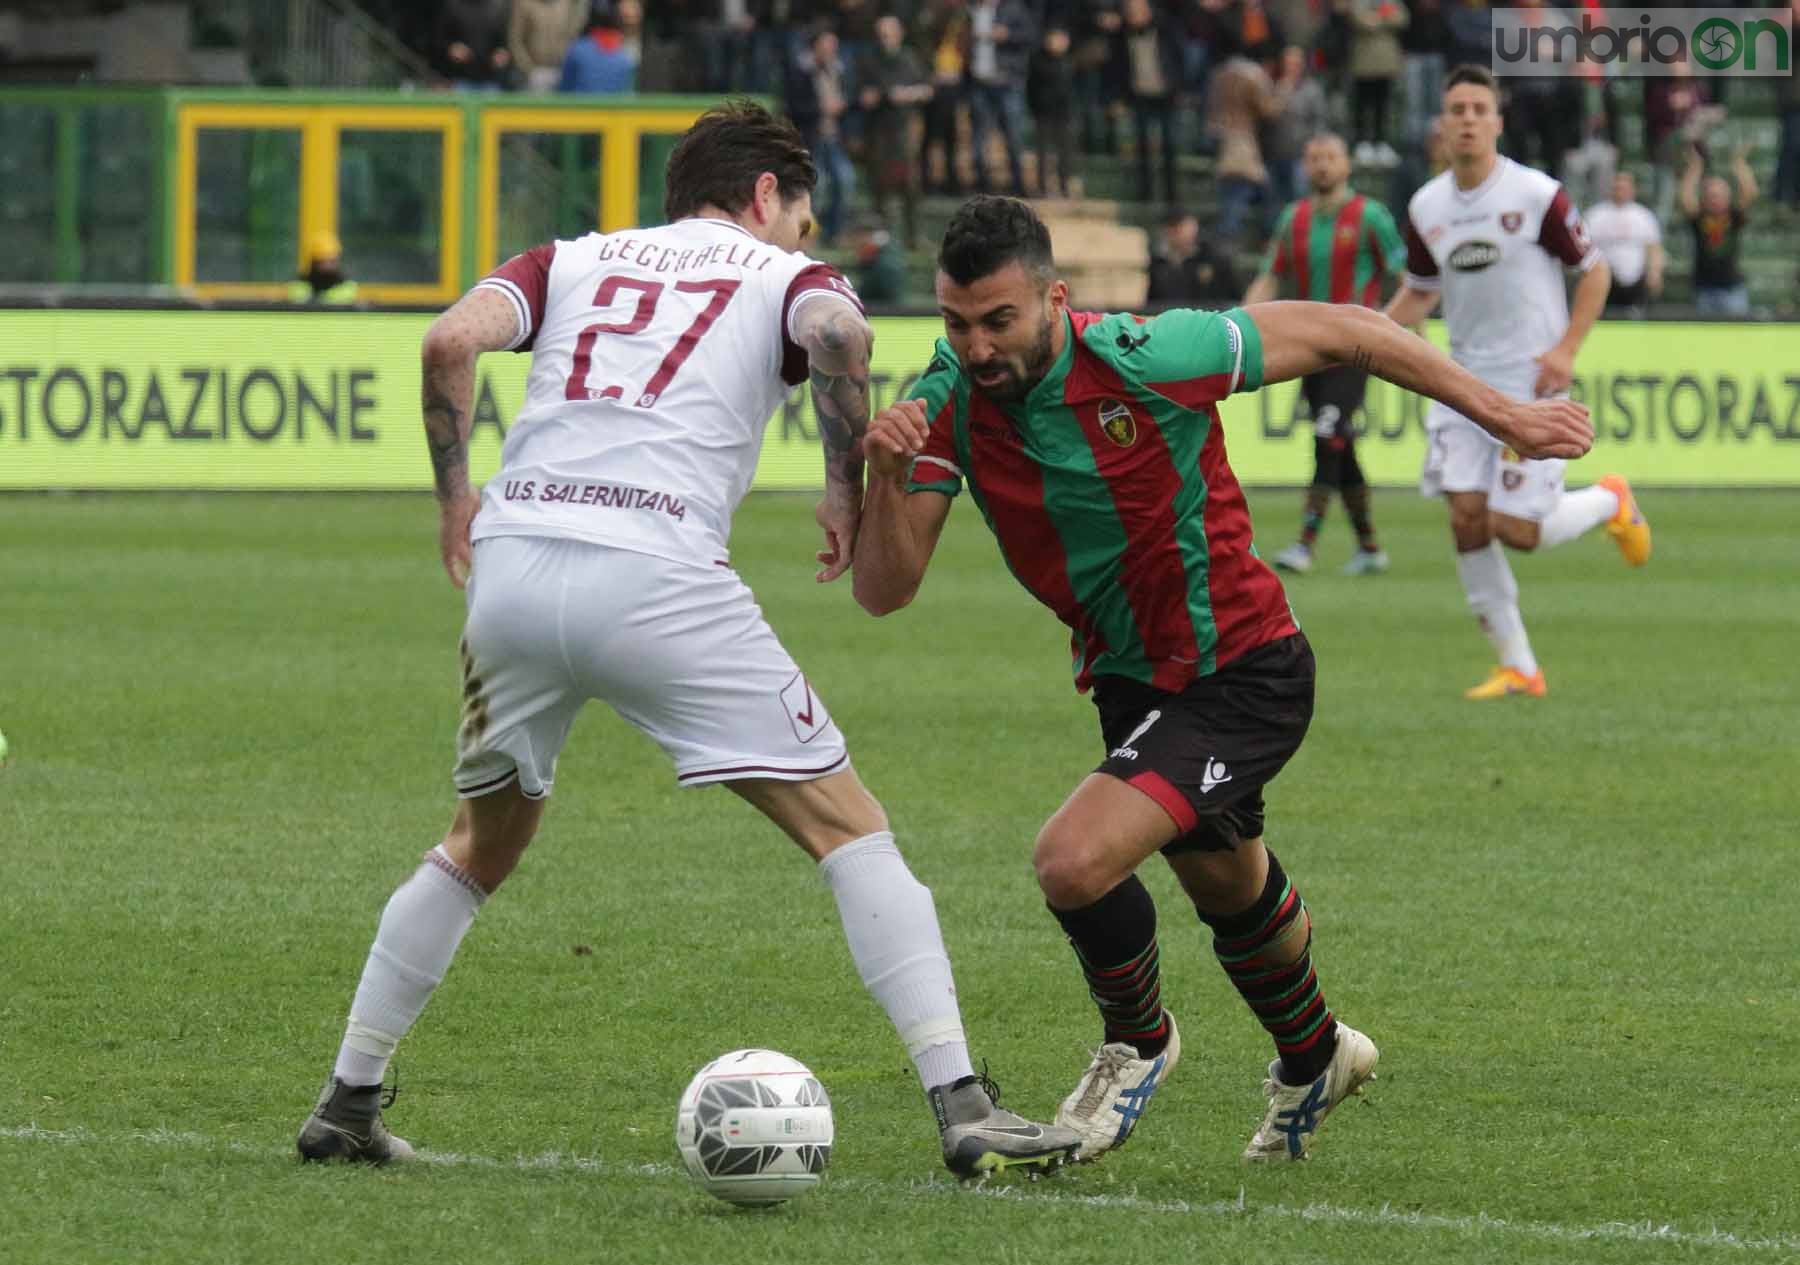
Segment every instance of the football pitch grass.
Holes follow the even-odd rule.
[[[1545,701],[1463,702],[1490,659],[1458,590],[1440,508],[1399,492],[1376,500],[1393,572],[1357,581],[1333,573],[1349,546],[1335,508],[1317,573],[1287,584],[1321,664],[1318,712],[1306,745],[1270,791],[1269,840],[1309,899],[1326,998],[1382,1046],[1379,1080],[1331,1118],[1309,1164],[1248,1168],[1238,1158],[1259,1117],[1266,1040],[1211,958],[1208,939],[1160,862],[1143,871],[1160,904],[1166,1002],[1183,1024],[1184,1059],[1126,1149],[1044,1180],[962,1189],[941,1169],[931,1117],[898,1041],[855,977],[829,894],[797,850],[726,791],[678,791],[658,750],[599,707],[577,722],[539,842],[479,918],[448,978],[397,1059],[402,1092],[388,1119],[434,1162],[383,1171],[297,1165],[292,1140],[328,1068],[381,905],[447,823],[461,600],[437,569],[433,505],[425,497],[0,497],[0,724],[13,746],[0,793],[0,1260],[511,1262],[1775,1261],[1800,1259],[1800,967],[1793,899],[1800,635],[1800,521],[1792,493],[1648,493],[1657,556],[1633,574],[1602,534],[1514,564],[1551,692]],[[1101,755],[1091,706],[1070,689],[1063,632],[1007,576],[971,506],[960,505],[916,605],[881,622],[854,609],[847,585],[814,585],[810,501],[767,496],[743,507],[735,561],[841,724],[915,871],[935,892],[972,1041],[1016,1110],[1046,1118],[1083,1068],[1097,1020],[1028,866],[1036,827]],[[673,1154],[674,1104],[692,1072],[714,1054],[754,1044],[806,1060],[833,1096],[838,1144],[822,1189],[773,1212],[735,1212],[692,1189]],[[1252,492],[1265,555],[1290,539],[1298,495]]]

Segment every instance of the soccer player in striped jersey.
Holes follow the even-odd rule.
[[[1324,132],[1308,141],[1302,158],[1313,193],[1284,209],[1262,269],[1244,296],[1245,306],[1279,298],[1284,287],[1299,299],[1379,307],[1385,278],[1397,276],[1405,266],[1405,249],[1392,216],[1382,204],[1349,188],[1350,158],[1343,139]],[[1272,559],[1278,568],[1304,574],[1312,568],[1314,545],[1334,491],[1340,494],[1358,540],[1358,549],[1343,568],[1344,575],[1378,574],[1388,569],[1388,557],[1378,544],[1370,510],[1371,492],[1357,459],[1355,415],[1363,405],[1367,372],[1350,365],[1335,365],[1301,379],[1315,431],[1315,472],[1306,497],[1299,539]]]
[[[1222,313],[1175,309],[1152,318],[1069,311],[1045,226],[1023,201],[983,196],[964,204],[945,231],[936,286],[947,333],[913,391],[872,419],[863,444],[870,477],[854,554],[854,596],[878,616],[904,607],[917,592],[954,499],[966,486],[1017,579],[1071,628],[1075,686],[1094,693],[1106,755],[1039,831],[1033,859],[1041,891],[1072,945],[1104,1025],[1103,1045],[1057,1118],[1082,1136],[1078,1157],[1090,1159],[1124,1142],[1181,1053],[1176,1023],[1161,1003],[1156,911],[1136,868],[1160,850],[1213,935],[1217,959],[1276,1045],[1265,1088],[1270,1104],[1244,1155],[1253,1160],[1303,1158],[1325,1116],[1373,1074],[1378,1052],[1368,1037],[1335,1019],[1311,964],[1311,923],[1297,890],[1264,840],[1264,788],[1298,748],[1313,712],[1314,660],[1275,575],[1255,554],[1244,496],[1228,464],[1217,404],[1227,396],[1345,363],[1450,404],[1523,454],[1580,456],[1593,441],[1584,407],[1566,400],[1519,401],[1492,389],[1383,315],[1360,306],[1277,301]]]

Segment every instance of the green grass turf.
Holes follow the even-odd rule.
[[[1457,588],[1440,508],[1397,493],[1376,502],[1394,572],[1362,581],[1330,573],[1349,547],[1334,515],[1318,573],[1289,584],[1321,663],[1319,716],[1304,748],[1270,793],[1270,840],[1310,899],[1327,998],[1382,1045],[1381,1079],[1328,1125],[1311,1164],[1247,1170],[1237,1157],[1257,1118],[1266,1042],[1211,960],[1207,939],[1159,863],[1145,869],[1162,906],[1166,999],[1183,1023],[1186,1057],[1130,1146],[1102,1163],[1036,1183],[963,1191],[940,1173],[931,1121],[898,1042],[855,978],[828,895],[796,850],[723,790],[678,792],[657,750],[598,707],[578,722],[541,839],[479,923],[400,1058],[399,1131],[455,1162],[382,1172],[298,1167],[290,1143],[327,1068],[380,905],[447,821],[460,600],[437,571],[432,503],[419,497],[17,497],[0,499],[0,721],[14,748],[0,803],[0,1260],[25,1261],[1271,1261],[1800,1259],[1800,1074],[1793,865],[1800,549],[1792,494],[1650,494],[1657,558],[1632,574],[1602,535],[1515,564],[1551,697],[1480,706],[1459,698],[1490,662]],[[740,513],[735,555],[777,629],[829,701],[918,874],[934,888],[976,1047],[1019,1109],[1046,1115],[1077,1076],[1097,1027],[1069,953],[1037,896],[1028,861],[1035,828],[1101,754],[1090,706],[1069,689],[1063,634],[1006,576],[970,507],[960,506],[918,603],[884,622],[862,616],[844,587],[813,584],[808,503],[759,497]],[[840,1141],[823,1190],[772,1213],[735,1213],[695,1192],[673,1166],[673,1104],[693,1069],[717,1052],[757,1043],[808,1061],[833,1094]],[[1298,497],[1254,493],[1267,550],[1287,542]]]

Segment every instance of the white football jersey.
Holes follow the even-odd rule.
[[[791,338],[791,320],[802,303],[831,300],[862,308],[848,282],[832,267],[766,244],[733,222],[691,217],[674,224],[554,242],[519,254],[477,285],[504,293],[516,306],[520,331],[512,349],[533,353],[524,406],[507,433],[500,472],[486,483],[471,538],[520,535],[576,538],[706,566],[724,561],[731,519],[753,477],[766,424],[790,387],[806,380],[806,356]]]
[[[1559,342],[1569,326],[1564,266],[1587,270],[1600,260],[1579,214],[1560,184],[1550,176],[1501,156],[1486,181],[1474,190],[1460,190],[1448,169],[1420,188],[1409,201],[1406,230],[1408,286],[1424,290],[1440,290],[1453,358],[1482,378],[1529,379],[1533,360]]]

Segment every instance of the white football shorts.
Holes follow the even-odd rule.
[[[517,778],[524,795],[540,799],[552,789],[557,760],[576,715],[588,699],[600,699],[663,747],[684,787],[744,778],[811,780],[848,767],[847,746],[821,700],[768,626],[750,590],[725,563],[709,568],[567,538],[493,537],[476,542],[462,646],[463,704],[453,779],[460,797],[471,798],[500,789]]]
[[[1522,459],[1462,414],[1441,403],[1433,402],[1425,418],[1428,446],[1420,482],[1421,494],[1432,497],[1451,492],[1486,492],[1490,511],[1538,522],[1550,513],[1562,493],[1565,459]],[[1513,397],[1526,400],[1534,399],[1536,365],[1527,372],[1476,375],[1493,387]]]

